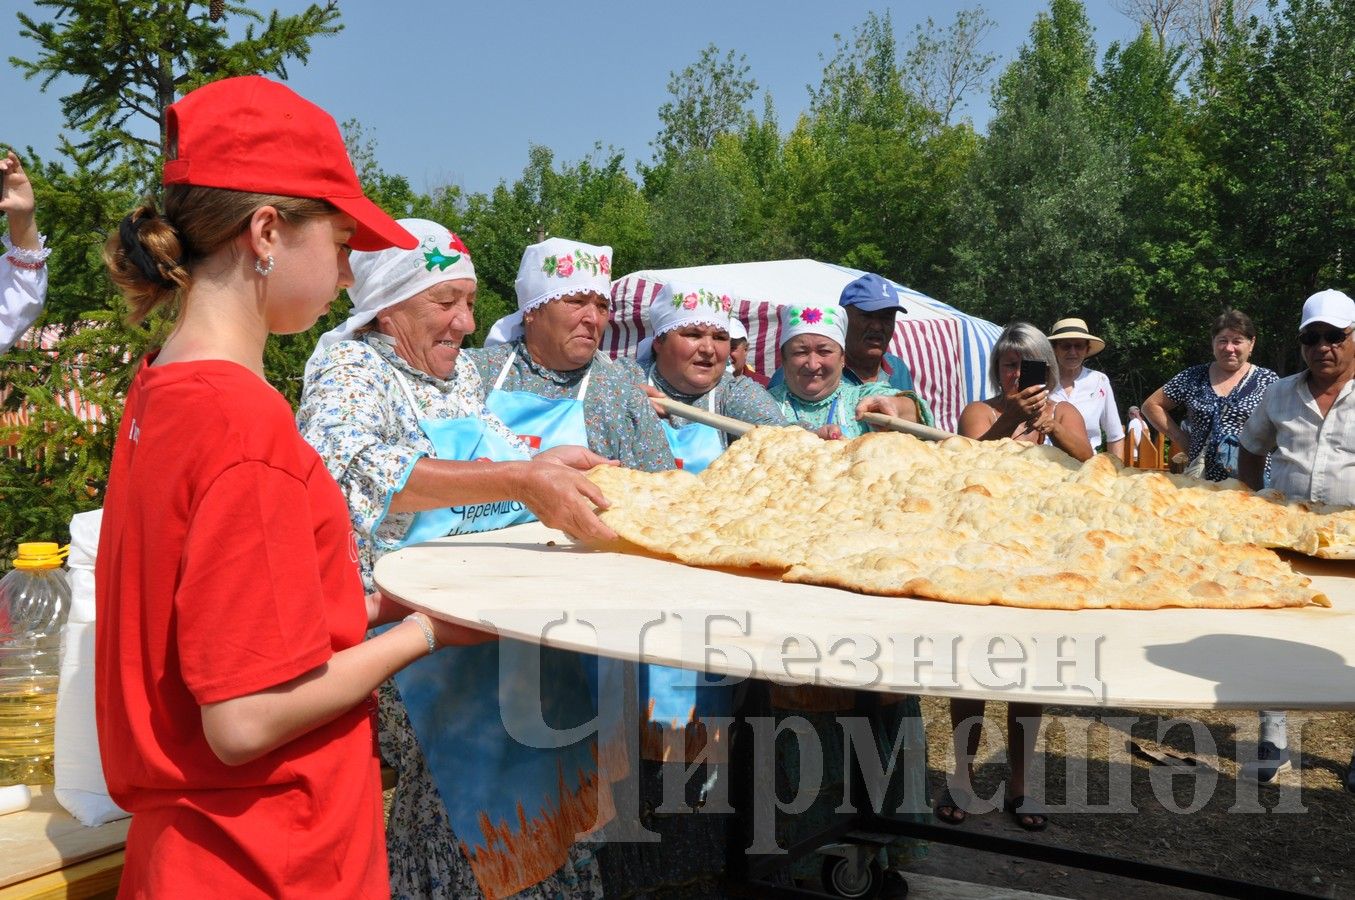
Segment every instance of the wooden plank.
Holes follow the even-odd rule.
[[[117,894],[124,863],[124,852],[117,851],[5,887],[0,889],[0,900],[112,900]]]
[[[700,424],[704,424],[736,437],[744,435],[755,426],[741,420],[718,414],[664,397],[660,398],[650,397],[651,402],[660,406],[670,413]]]
[[[379,560],[374,577],[385,592],[433,616],[539,643],[543,621],[567,611],[568,618],[545,635],[549,645],[634,660],[744,676],[749,659],[758,678],[888,691],[1066,705],[1187,708],[1355,709],[1355,563],[1285,556],[1334,606],[1287,609],[1033,610],[872,596],[819,586],[782,583],[770,572],[765,576],[691,567],[642,555],[586,549],[537,523],[485,534],[461,535],[404,548]],[[683,615],[708,624],[712,651],[684,631]],[[868,665],[854,659],[869,649],[837,638],[868,635],[881,645]],[[1053,666],[1055,655],[1071,661],[1075,647],[1086,653],[1082,664]],[[636,615],[659,618],[639,635]],[[788,639],[807,635],[808,646],[786,648]]]
[[[125,844],[130,817],[92,828],[82,825],[61,807],[49,787],[33,787],[33,801],[28,809],[0,817],[0,887],[20,882],[120,850]]]

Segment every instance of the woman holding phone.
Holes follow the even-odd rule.
[[[1027,323],[1018,322],[1010,325],[1001,333],[990,356],[990,382],[997,393],[993,397],[968,404],[961,414],[959,425],[961,435],[983,440],[1009,438],[1053,445],[1080,460],[1090,459],[1092,450],[1081,415],[1071,403],[1049,399],[1059,370],[1051,344],[1039,330]]]
[[[1053,349],[1046,337],[1031,324],[1019,322],[1009,325],[1000,335],[990,355],[990,381],[997,395],[968,404],[961,414],[958,427],[962,435],[980,440],[1012,439],[1055,446],[1082,462],[1094,455],[1081,414],[1071,403],[1049,399],[1059,369]],[[1039,704],[1009,703],[1007,718],[1007,750],[1011,768],[1004,808],[1021,828],[1036,831],[1045,829],[1048,819],[1039,803],[1028,796],[1027,776],[1042,713]],[[961,825],[974,807],[972,761],[978,749],[986,701],[953,699],[950,703],[956,770],[933,807],[937,817],[948,824]]]
[[[298,434],[290,405],[264,378],[263,351],[269,333],[297,333],[311,327],[352,278],[348,252],[414,245],[414,238],[364,196],[333,118],[279,83],[252,76],[219,81],[192,92],[168,109],[163,209],[148,201],[122,220],[105,247],[105,262],[139,322],[161,306],[177,306],[177,322],[160,350],[144,359],[128,392],[111,466],[97,561],[96,709],[104,771],[112,798],[133,814],[120,890],[122,896],[383,897],[389,895],[374,728],[375,688],[397,670],[443,645],[477,641],[475,635],[417,613],[368,641],[368,627],[407,614],[379,594],[364,596],[345,500],[317,454]]]

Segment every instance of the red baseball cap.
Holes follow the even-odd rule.
[[[168,108],[167,131],[171,156],[164,165],[164,182],[327,201],[356,220],[357,230],[349,244],[356,250],[375,251],[393,247],[413,250],[419,241],[364,195],[335,120],[327,112],[281,84],[257,75],[223,79],[194,90]]]

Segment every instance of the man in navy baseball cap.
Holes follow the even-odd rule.
[[[899,390],[914,390],[913,379],[905,361],[886,351],[893,335],[897,313],[907,312],[901,303],[897,287],[891,282],[877,274],[867,273],[848,284],[841,293],[839,304],[847,312],[844,379],[861,383],[884,381]]]

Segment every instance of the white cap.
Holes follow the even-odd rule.
[[[844,309],[836,303],[819,306],[781,306],[778,310],[780,322],[779,346],[783,346],[790,339],[800,334],[814,334],[827,337],[837,342],[840,347],[845,347],[846,326]]]
[[[570,239],[553,237],[525,248],[515,283],[518,311],[497,321],[486,336],[485,347],[512,342],[524,334],[523,323],[525,313],[556,299],[572,294],[593,292],[610,299],[612,247],[594,246]]]
[[[382,311],[443,282],[461,279],[477,280],[470,253],[459,237],[440,224],[425,219],[405,218],[396,221],[419,241],[418,247],[408,250],[395,247],[370,252],[354,251],[349,258],[355,283],[347,290],[353,305],[349,319],[322,335],[306,366],[307,375],[311,373],[334,344],[352,338]]]
[[[731,314],[729,322],[729,333],[731,341],[748,339],[748,332],[746,326],[738,317]]]
[[[1300,329],[1301,330],[1316,322],[1328,324],[1338,328],[1345,329],[1355,325],[1355,302],[1343,292],[1331,288],[1314,294],[1305,301],[1302,311]]]

